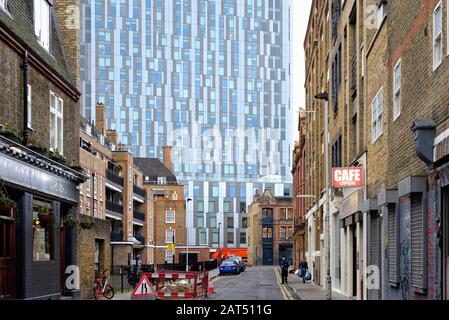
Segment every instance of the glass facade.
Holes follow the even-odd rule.
[[[162,146],[173,146],[174,173],[185,186],[186,196],[194,199],[193,205],[188,205],[187,225],[190,245],[205,242],[215,249],[219,244],[229,247],[246,247],[242,240],[247,227],[239,224],[246,215],[245,205],[251,205],[255,189],[271,188],[276,195],[290,194],[291,174],[291,156],[294,131],[293,120],[296,115],[290,101],[290,34],[291,0],[208,0],[81,0],[81,54],[82,112],[85,117],[95,120],[95,106],[98,101],[106,105],[107,127],[117,130],[120,142],[128,146],[133,156],[162,158]],[[233,237],[227,227],[228,218],[233,218]]]

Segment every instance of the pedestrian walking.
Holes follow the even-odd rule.
[[[303,257],[302,262],[301,260],[299,267],[300,265],[300,276],[303,280],[303,283],[306,283],[306,275],[308,271],[309,270],[307,261],[305,257]]]
[[[280,265],[282,278],[282,284],[287,283],[288,283],[288,271],[290,266],[288,262],[284,257],[282,260]]]

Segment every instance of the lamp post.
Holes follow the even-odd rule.
[[[326,243],[326,270],[327,268],[326,277],[325,288],[326,296],[326,300],[332,300],[331,276],[330,269],[330,227],[329,206],[329,202],[330,198],[329,193],[330,188],[329,171],[329,125],[328,121],[329,115],[329,96],[327,92],[323,92],[316,95],[314,99],[320,100],[324,100],[325,104],[324,121],[324,133],[325,137],[324,141],[325,145],[325,170],[326,188],[325,199],[326,197],[325,206],[325,217],[326,229],[325,233]]]

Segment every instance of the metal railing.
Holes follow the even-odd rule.
[[[136,194],[144,198],[146,197],[146,191],[143,189],[137,186],[134,186],[133,189],[134,194]]]
[[[106,170],[106,178],[110,181],[123,187],[124,185],[124,179],[116,174],[110,170]]]
[[[106,201],[106,210],[107,210],[123,215],[123,209],[124,209],[122,205],[109,201]]]
[[[123,240],[123,232],[113,232],[115,231],[111,232],[111,242],[122,242]]]
[[[134,211],[133,214],[134,219],[144,222],[145,222],[145,213],[140,212],[138,211]]]

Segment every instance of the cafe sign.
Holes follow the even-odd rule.
[[[339,189],[340,188],[359,188],[363,187],[364,180],[363,173],[363,167],[351,168],[333,168],[333,188]]]

